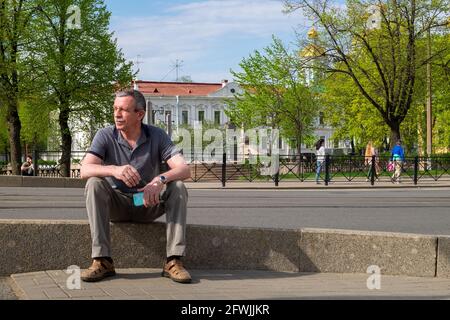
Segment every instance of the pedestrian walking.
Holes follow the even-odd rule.
[[[368,166],[368,172],[366,178],[366,182],[370,181],[372,175],[374,175],[374,178],[378,181],[379,179],[378,174],[380,170],[379,169],[378,151],[376,147],[375,148],[372,141],[368,141],[365,152],[365,156],[364,160],[365,166]],[[375,155],[375,168],[376,169],[372,170],[372,164],[373,158]]]
[[[316,184],[320,184],[319,180],[320,178],[320,174],[323,164],[325,160],[325,149],[324,144],[325,142],[323,138],[322,138],[317,141],[315,146],[316,148],[316,176],[315,181],[316,179]]]
[[[401,140],[398,140],[392,150],[391,153],[390,161],[394,163],[394,172],[392,176],[392,181],[397,184],[401,183],[400,182],[400,178],[402,171],[404,160],[405,162],[404,150],[401,144],[402,144]]]

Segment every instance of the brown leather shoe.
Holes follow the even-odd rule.
[[[116,274],[113,263],[110,263],[107,259],[103,258],[94,258],[91,266],[86,270],[81,273],[81,280],[88,282],[92,282],[99,281],[109,276],[113,276]]]
[[[177,259],[172,259],[172,260],[166,263],[163,268],[162,276],[170,278],[174,281],[176,282],[185,283],[190,283],[191,281],[191,277],[188,271],[184,268],[182,263],[181,260]]]

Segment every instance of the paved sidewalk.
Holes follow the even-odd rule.
[[[89,283],[81,282],[81,289],[67,289],[67,280],[69,276],[63,270],[45,271],[11,275],[15,283],[14,288],[20,299],[65,299],[104,299],[108,300],[115,299],[181,300],[214,300],[281,299],[441,299],[450,300],[450,279],[417,277],[393,276],[381,275],[380,289],[369,290],[367,286],[368,274],[301,273],[260,271],[251,270],[245,271],[215,270],[190,270],[193,277],[193,284],[180,284],[160,276],[161,269],[117,269],[117,275],[96,283]]]
[[[4,276],[0,276],[0,300],[17,300],[17,296],[16,295],[13,291],[11,287],[13,283],[13,281],[11,277]]]

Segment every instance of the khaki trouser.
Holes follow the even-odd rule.
[[[161,201],[159,205],[146,208],[144,206],[138,207],[133,206],[132,194],[125,194],[111,187],[105,179],[93,177],[88,179],[85,189],[86,204],[91,233],[92,243],[92,258],[99,257],[111,257],[110,228],[110,222],[128,222],[149,223],[166,213],[166,231],[167,243],[166,247],[167,257],[174,255],[181,256],[185,256],[185,234],[188,193],[184,183],[180,181],[169,182],[165,190],[161,192]]]

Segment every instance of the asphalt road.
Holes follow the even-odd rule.
[[[450,235],[450,188],[424,188],[418,189],[382,189],[284,190],[209,190],[189,189],[188,224],[196,224],[295,229],[308,227],[397,232],[440,235]],[[0,192],[0,219],[87,219],[83,194],[83,189],[53,188],[9,188],[1,187]],[[164,216],[158,220],[164,221]]]

